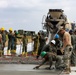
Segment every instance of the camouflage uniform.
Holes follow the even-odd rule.
[[[17,31],[14,31],[14,50],[16,50],[17,38]]]
[[[57,54],[57,50],[55,46],[51,46],[50,44],[46,44],[48,45],[44,46],[43,51],[46,51],[47,53],[48,58],[44,58],[46,59],[42,62],[45,63],[47,61],[49,61],[50,67],[50,69],[53,63],[53,61],[56,61],[55,65],[56,69],[59,69],[61,66],[61,59]]]
[[[1,56],[3,52],[2,49],[2,35],[0,33],[0,56]]]
[[[10,33],[9,31],[8,36],[8,50],[11,50],[11,53],[13,49],[14,50],[15,36],[14,33]]]
[[[63,62],[66,67],[66,69],[70,69],[70,63],[72,51],[72,46],[71,45],[67,45],[64,50],[64,54],[63,59],[64,61]]]
[[[50,44],[47,44],[43,47],[42,51],[50,52],[51,49]]]
[[[33,52],[36,52],[38,43],[38,36],[36,34],[34,38],[33,37],[34,44],[34,48]]]
[[[6,39],[6,35],[5,31],[3,31],[1,32],[2,36],[2,52],[3,50],[2,55],[4,55],[4,50]]]
[[[27,43],[28,41],[25,34],[22,39],[23,45],[22,53],[23,52],[27,52]]]
[[[39,46],[37,55],[37,59],[39,57],[43,48],[46,44],[46,40],[44,36],[44,35],[41,34],[39,37]]]
[[[62,54],[64,50],[64,54],[63,58],[64,62],[63,60],[64,66],[67,66],[65,67],[65,71],[68,75],[71,71],[70,67],[71,55],[72,51],[71,38],[70,34],[67,32],[62,28],[63,29],[60,29],[58,33],[59,33],[60,36],[64,36],[62,38],[63,46],[61,50]]]
[[[56,43],[55,45],[57,50],[57,55],[62,55],[61,51],[60,50],[62,46],[62,41],[59,39],[55,39]]]
[[[3,46],[2,50],[4,50],[6,39],[6,34],[4,30],[1,34],[2,34],[2,38]]]
[[[74,34],[75,35],[71,35],[71,37],[73,49],[71,57],[71,64],[74,66],[76,66],[76,35]]]
[[[49,62],[49,69],[51,69],[53,62],[54,61],[56,61],[55,66],[56,69],[59,69],[61,65],[61,58],[57,56],[51,54],[51,52],[47,52],[46,56],[48,57],[44,57],[44,59],[40,65],[42,65],[47,62]]]

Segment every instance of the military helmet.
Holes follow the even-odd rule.
[[[44,51],[42,52],[41,53],[41,57],[44,57],[46,54],[46,52]]]

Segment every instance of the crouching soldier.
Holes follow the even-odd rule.
[[[52,49],[50,48],[51,50],[49,52],[46,52],[47,50],[41,52],[41,56],[43,59],[42,63],[39,66],[34,67],[34,69],[38,69],[40,66],[42,66],[44,63],[49,62],[49,67],[47,67],[46,69],[52,69],[52,64],[53,64],[53,61],[56,61],[55,66],[56,69],[60,69],[61,68],[61,58],[59,56],[57,56],[57,54],[56,54],[56,50],[54,45],[55,45],[55,40],[52,40],[49,44],[52,45],[52,47],[54,47],[54,48],[52,48]],[[48,48],[49,46],[47,46]],[[50,47],[51,47],[51,46]],[[47,49],[47,48],[46,49]],[[49,49],[49,48],[48,49]]]

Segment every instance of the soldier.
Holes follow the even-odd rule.
[[[76,34],[73,34],[72,33],[71,38],[73,49],[71,57],[71,64],[72,66],[76,66]],[[73,32],[75,33],[75,31]]]
[[[1,28],[0,31],[0,55],[1,57],[3,52],[2,47],[2,39]]]
[[[57,34],[55,34],[54,39],[56,42],[55,46],[56,46],[57,51],[57,55],[62,55],[61,51],[60,50],[62,46],[62,41],[60,40],[60,36]]]
[[[6,41],[6,37],[5,28],[3,27],[1,28],[2,40],[2,52],[3,50],[2,55],[4,55],[4,49]]]
[[[55,46],[56,42],[57,41],[53,40],[51,42],[47,44],[43,47],[42,51],[51,52],[52,49],[54,51],[55,50],[56,55],[57,53],[57,51]]]
[[[9,50],[11,50],[11,54],[13,54],[14,47],[15,37],[14,33],[13,32],[12,28],[9,29],[8,38],[8,48],[7,52],[8,54]]]
[[[17,38],[18,33],[15,29],[14,34],[14,50],[15,52],[13,53],[16,53],[16,50]]]
[[[27,45],[28,41],[26,37],[26,34],[23,34],[23,38],[22,39],[23,45],[22,54],[26,56],[27,56]]]
[[[37,69],[44,64],[44,63],[49,62],[49,67],[45,68],[48,69],[52,69],[53,60],[54,61],[56,61],[55,66],[56,69],[60,69],[61,67],[61,58],[57,56],[56,51],[55,44],[55,40],[52,40],[47,47],[47,48],[45,46],[45,48],[41,53],[41,57],[44,58],[42,62],[39,66],[34,67],[34,69]],[[47,51],[47,49],[49,49],[49,52],[45,52]],[[51,49],[49,48],[50,46],[50,44],[52,48]]]
[[[35,34],[34,38],[33,36],[34,46],[33,55],[35,55],[37,50],[38,44],[38,36]]]
[[[62,36],[63,48],[62,46],[61,52],[63,53],[64,51],[64,58],[63,56],[64,62],[64,63],[66,66],[65,73],[69,74],[71,72],[70,65],[71,56],[72,50],[71,37],[69,33],[67,32],[66,32],[63,28],[59,30],[59,35]]]
[[[45,44],[46,46],[46,40],[44,36],[44,33],[38,33],[39,39],[38,38],[39,42],[39,46],[37,56],[36,58],[38,59],[41,53],[42,49],[44,46]]]

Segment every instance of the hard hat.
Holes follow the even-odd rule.
[[[54,38],[57,39],[59,38],[59,35],[57,34],[55,34]]]
[[[14,29],[11,28],[8,30],[12,31]]]
[[[3,27],[0,29],[4,31],[6,29]]]
[[[44,51],[42,52],[41,53],[41,57],[44,57],[46,54],[46,52]]]
[[[56,44],[55,40],[52,40],[51,43],[53,43],[55,45]]]

